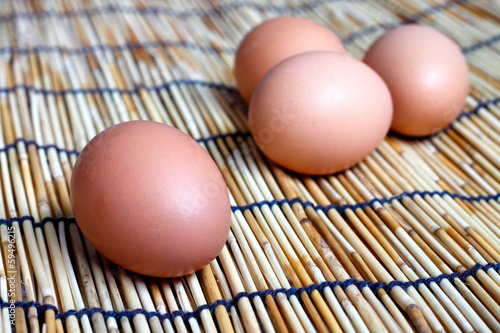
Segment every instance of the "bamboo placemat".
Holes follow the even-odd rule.
[[[468,331],[500,331],[500,82],[500,5],[498,1],[435,0],[361,1],[290,0],[104,1],[10,1],[0,2],[0,90],[1,254],[0,266],[1,332],[107,332],[178,332],[337,331]],[[412,141],[390,136],[362,163],[340,174],[326,177],[309,177],[291,174],[270,163],[258,151],[248,131],[245,116],[246,108],[235,91],[232,68],[235,49],[246,32],[257,24],[272,17],[291,14],[309,17],[335,30],[352,55],[360,59],[368,46],[388,29],[410,21],[433,26],[457,40],[470,63],[471,93],[464,113],[449,128],[429,138]],[[148,119],[173,125],[195,138],[211,154],[224,175],[232,199],[232,228],[226,245],[217,259],[198,273],[175,279],[155,279],[127,272],[105,259],[83,238],[71,214],[68,183],[78,153],[95,134],[112,124],[133,119]]]

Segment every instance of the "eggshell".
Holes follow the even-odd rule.
[[[388,132],[392,116],[392,104],[389,91],[381,78],[365,64],[346,55],[329,52],[309,52],[292,57],[281,62],[268,72],[257,87],[249,107],[249,126],[258,146],[266,156],[276,163],[295,172],[318,175],[328,174],[343,170],[359,162],[376,148]]]
[[[174,128],[160,123],[145,121],[133,121],[112,126],[94,137],[82,151],[75,164],[71,180],[71,203],[76,220],[83,234],[96,249],[108,259],[125,268],[141,274],[158,277],[174,277],[189,274],[200,269],[216,257],[223,247],[229,231],[231,209],[226,185],[218,168],[208,153],[194,139]]]
[[[309,19],[298,17],[286,16],[269,20],[259,25],[248,33],[239,46],[235,58],[234,72],[239,92],[245,102],[249,103],[254,90],[262,78],[274,65],[291,56],[310,51],[327,51],[347,53],[340,40],[331,30]]]
[[[447,36],[432,28],[413,24],[399,27],[389,31],[374,43],[366,54],[364,62],[374,69],[385,81],[391,92],[394,105],[394,116],[391,128],[396,132],[409,136],[425,136],[436,132],[447,126],[460,114],[469,91],[469,80],[466,60],[458,46]]]

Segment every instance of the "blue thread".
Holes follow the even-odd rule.
[[[10,227],[13,224],[11,223],[18,222],[21,226],[24,221],[29,221],[32,223],[34,223],[34,218],[31,216],[24,216],[20,217],[15,217],[8,219],[0,219],[0,224],[5,224]]]
[[[22,48],[12,47],[0,48],[0,53],[7,53],[16,52],[22,54],[26,54],[32,52],[46,53],[51,52],[63,52],[69,54],[81,54],[89,52],[106,51],[104,50],[117,51],[132,50],[138,48],[177,47],[183,47],[204,52],[215,53],[225,52],[230,54],[235,53],[233,49],[209,46],[203,46],[193,43],[185,41],[164,41],[161,40],[152,42],[130,43],[115,46],[107,45],[96,45],[80,48],[76,48],[72,49],[54,46],[37,46],[33,48]],[[411,16],[403,22],[383,23],[371,26],[358,31],[343,39],[344,44],[350,44],[359,38],[377,31],[379,28],[388,29],[414,22],[428,15],[442,11],[456,5],[468,2],[470,0],[454,0],[446,3],[430,7],[422,11]],[[488,39],[464,48],[461,50],[466,54],[491,45],[500,40],[500,34]],[[137,93],[137,90],[143,88],[148,89],[148,87],[138,86],[134,92],[130,90],[109,89],[109,92],[127,93]],[[213,84],[215,88],[222,89],[235,90],[234,87],[229,87],[217,84]],[[69,91],[75,93],[87,93],[97,89],[83,89],[81,90]],[[155,9],[150,9],[146,8],[144,12],[156,13],[161,11]],[[88,11],[78,10],[79,15],[88,15]],[[38,15],[43,16],[51,13],[50,11],[30,15]],[[310,4],[305,4],[303,8],[313,8],[314,6]],[[109,6],[113,11],[120,6]],[[15,13],[13,15],[20,18],[24,15]],[[67,92],[63,91],[61,92],[54,92],[54,94],[64,94]],[[318,4],[326,1],[317,1]],[[157,87],[160,89],[169,87]],[[182,80],[193,82],[192,80]],[[100,89],[101,92],[105,89]]]
[[[134,6],[110,5],[85,9],[69,10],[64,12],[53,10],[33,13],[27,11],[11,13],[0,17],[0,22],[7,22],[19,19],[25,19],[29,20],[45,18],[56,18],[60,19],[78,17],[85,17],[118,13],[148,15],[162,15],[175,17],[181,19],[186,19],[193,16],[203,17],[218,16],[233,10],[246,7],[261,11],[280,13],[294,12],[298,13],[313,9],[318,6],[327,3],[344,1],[342,0],[317,0],[295,6],[286,5],[258,4],[247,1],[237,1],[230,3],[221,5],[217,5],[204,9],[196,8],[183,11],[178,11],[166,6],[151,6],[140,8]],[[362,3],[365,0],[355,0]]]
[[[388,293],[390,293],[391,290],[396,287],[400,287],[404,289],[404,283],[401,281],[391,281],[390,283],[385,285],[384,290]]]
[[[440,134],[449,130],[453,129],[455,123],[463,118],[470,118],[478,113],[481,109],[485,108],[489,105],[493,104],[497,104],[500,102],[500,98],[497,98],[490,100],[480,103],[472,110],[468,112],[463,112],[449,125],[448,126],[437,133],[433,134],[433,136],[436,136]],[[409,138],[407,139],[414,140],[419,139],[417,138]]]
[[[31,222],[35,228],[39,227],[43,227],[43,225],[50,222],[55,223],[63,222],[66,223],[71,223],[76,222],[74,218],[62,217],[52,218],[54,217],[47,217],[43,219],[39,222],[35,222],[34,217],[30,216],[24,216],[20,217],[14,217],[7,219],[0,219],[0,224],[4,224],[10,227],[15,222],[19,223],[19,226],[22,226],[23,223],[27,221]]]
[[[342,40],[344,44],[349,44],[360,38],[371,34],[377,31],[381,28],[387,30],[395,28],[406,24],[415,23],[419,20],[425,17],[445,10],[461,4],[469,2],[471,0],[453,0],[445,3],[429,7],[408,17],[408,18],[403,21],[386,23],[381,23],[369,26],[362,29],[353,33],[347,37]]]
[[[462,273],[442,274],[436,277],[422,278],[415,281],[392,281],[388,283],[364,281],[358,281],[354,279],[350,279],[342,282],[338,281],[327,281],[320,284],[313,284],[309,286],[298,288],[267,290],[252,293],[242,292],[236,295],[233,300],[218,300],[210,305],[204,305],[191,312],[176,311],[171,314],[161,314],[155,311],[149,312],[143,309],[128,310],[120,312],[110,311],[105,311],[99,308],[83,309],[78,311],[70,310],[60,314],[58,310],[54,305],[42,305],[37,302],[29,302],[25,303],[20,301],[15,302],[15,307],[21,307],[26,313],[30,307],[36,307],[41,317],[48,310],[54,310],[56,317],[64,322],[69,316],[76,316],[79,320],[85,315],[90,317],[94,314],[98,313],[102,314],[105,320],[111,317],[118,319],[125,317],[131,320],[138,315],[144,315],[148,320],[154,317],[158,317],[160,321],[167,320],[172,322],[176,317],[180,317],[184,320],[188,320],[191,318],[200,319],[201,311],[208,310],[213,313],[218,306],[225,306],[228,312],[232,306],[236,306],[242,298],[248,298],[251,302],[256,297],[264,298],[270,294],[275,299],[278,293],[283,293],[289,298],[292,296],[300,297],[304,292],[309,295],[315,291],[323,292],[325,288],[333,288],[340,286],[343,290],[352,285],[356,286],[358,289],[369,288],[376,294],[382,288],[389,294],[393,288],[400,287],[406,290],[411,287],[417,288],[421,285],[430,286],[431,283],[439,283],[445,279],[453,283],[457,277],[463,282],[469,277],[475,277],[479,270],[486,271],[493,269],[496,271],[500,270],[500,263],[490,263],[486,265],[477,264],[469,270]],[[0,298],[0,308],[9,307],[9,303],[4,301]]]
[[[22,54],[26,54],[32,52],[64,52],[68,54],[80,54],[89,52],[106,51],[104,50],[117,51],[132,50],[136,48],[161,47],[185,47],[194,50],[217,54],[223,52],[234,54],[235,50],[228,48],[224,48],[209,46],[203,46],[193,43],[185,41],[170,41],[158,40],[160,41],[137,43],[127,43],[122,45],[113,46],[100,44],[87,47],[73,49],[54,46],[37,46],[33,48],[20,48],[14,47],[0,48],[0,53],[16,52]],[[409,17],[409,18],[402,22],[382,23],[370,26],[354,33],[342,40],[346,44],[350,44],[359,38],[374,32],[381,28],[386,30],[409,23],[413,23],[424,17],[444,10],[460,4],[468,2],[470,0],[453,0],[446,3],[430,7]],[[497,40],[493,40],[485,43],[481,42],[477,44],[473,48],[467,47],[469,53],[482,47],[490,45]],[[304,4],[303,7],[312,9],[316,6],[309,4]],[[88,11],[80,10],[81,15],[87,15]],[[153,9],[148,11],[145,7],[144,12],[159,12]],[[36,15],[45,15],[51,11],[46,12],[42,12]],[[316,1],[320,4],[328,1]],[[21,15],[15,13],[12,15]],[[120,7],[109,6],[115,8]]]
[[[217,300],[211,305],[212,307],[211,312],[213,313],[215,310],[216,309],[220,306],[225,306],[226,302],[223,300]]]
[[[212,141],[216,141],[219,139],[225,140],[227,138],[246,138],[252,135],[248,132],[236,132],[234,133],[220,134],[212,136],[206,138],[202,138],[196,139],[196,141],[202,143],[200,142],[206,143]]]
[[[421,278],[416,280],[415,279],[414,283],[417,287],[418,286],[422,284],[424,284],[428,287],[430,286],[430,282],[426,281],[428,280],[424,278]],[[431,279],[433,278],[428,278]]]
[[[9,144],[2,148],[0,148],[0,152],[6,152],[11,149],[15,149],[16,147],[19,143],[23,143],[27,146],[34,145],[39,149],[49,150],[50,149],[55,149],[60,153],[65,153],[69,155],[77,155],[78,157],[79,152],[75,150],[69,150],[62,148],[57,147],[57,146],[52,144],[43,146],[36,143],[35,141],[31,140],[26,140],[22,138],[17,138],[14,142]]]
[[[107,93],[112,94],[117,93],[122,95],[127,94],[127,95],[138,94],[140,90],[154,91],[159,92],[163,90],[168,90],[174,86],[199,86],[213,88],[217,90],[225,90],[233,93],[237,93],[237,87],[226,85],[222,83],[209,82],[200,80],[186,79],[181,79],[167,82],[157,86],[149,86],[144,84],[140,84],[131,89],[105,88],[84,88],[76,89],[58,90],[33,88],[33,86],[22,84],[17,84],[11,87],[5,88],[0,88],[0,93],[10,93],[15,92],[18,90],[24,90],[28,93],[37,93],[46,96],[50,95],[57,96],[63,96],[69,94],[102,94]]]
[[[57,91],[51,90],[37,89],[31,86],[23,85],[16,85],[13,87],[0,89],[0,93],[7,93],[14,92],[18,89],[22,89],[46,95],[62,95],[66,94],[107,93],[133,94],[138,92],[141,88],[150,91],[159,91],[162,89],[168,89],[172,86],[187,85],[196,85],[236,92],[235,88],[223,84],[206,82],[198,80],[179,80],[166,83],[159,86],[151,86],[141,85],[133,89],[120,89],[104,88],[80,89]],[[77,155],[80,153],[75,150],[68,150],[52,145],[42,146],[33,141],[30,141],[19,138],[12,143],[7,145],[3,148],[0,148],[0,152],[8,150],[15,147],[18,143],[23,142],[27,145],[33,144],[39,148],[47,150],[51,148],[55,149],[60,153],[65,153],[69,155]],[[464,112],[456,119],[458,120],[464,117],[469,118],[476,114],[482,109],[492,104],[496,104],[500,102],[500,98],[495,98],[478,104],[474,109],[468,112]],[[250,136],[250,133],[241,133],[237,133],[217,135],[207,138],[196,139],[200,142],[214,141],[220,138],[224,139],[230,136],[236,136],[245,137]],[[453,123],[441,131],[437,135],[453,127]],[[385,203],[384,199],[380,199],[380,203]],[[312,205],[309,203],[305,203],[306,206]],[[415,140],[419,138],[409,138]]]
[[[219,90],[225,90],[237,94],[237,90],[235,87],[226,85],[221,83],[205,82],[207,81],[184,79],[186,80],[177,80],[168,82],[158,86],[137,85],[137,87],[130,89],[104,88],[72,89],[58,91],[43,89],[39,89],[26,85],[14,85],[13,87],[5,88],[0,88],[0,93],[11,93],[21,89],[25,90],[27,92],[32,92],[39,93],[45,96],[50,95],[81,94],[99,94],[108,93],[131,94],[137,94],[142,89],[159,92],[164,89],[168,89],[173,86],[179,86],[186,85],[190,86],[195,85],[212,88]],[[458,120],[464,117],[470,118],[472,116],[477,114],[482,108],[486,108],[488,105],[500,103],[500,98],[494,98],[496,99],[487,100],[478,104],[475,108],[470,111],[461,113],[456,120]],[[247,131],[246,133],[237,133],[241,135],[250,135]],[[219,137],[224,138],[224,134]],[[413,140],[418,140],[418,138],[413,138]],[[58,149],[55,145],[54,148]]]
[[[34,53],[64,53],[70,55],[82,55],[88,53],[94,53],[107,51],[116,52],[132,51],[136,49],[147,49],[176,47],[177,48],[186,48],[191,50],[214,54],[220,54],[221,52],[229,54],[235,54],[235,49],[226,47],[205,46],[187,41],[176,41],[158,40],[153,42],[146,41],[138,43],[136,42],[130,42],[120,45],[98,44],[89,46],[72,48],[56,46],[47,46],[39,45],[32,47],[0,47],[0,54],[6,54],[17,53],[23,55]],[[346,46],[360,38],[374,33],[380,29],[387,30],[414,22],[405,20],[403,22],[380,24],[369,26],[353,33],[347,37],[341,39]],[[469,46],[462,48],[462,53],[467,54],[492,45],[500,40],[500,34]]]
[[[462,49],[463,54],[467,54],[474,51],[491,45],[499,41],[500,41],[500,33],[496,35],[491,37],[485,40],[477,42],[477,43]]]
[[[379,289],[384,289],[385,284],[381,282],[377,282],[372,284],[370,283],[372,282],[368,282],[368,288],[369,288],[376,294],[378,293]],[[371,284],[371,286],[369,285]]]
[[[376,198],[369,201],[355,204],[348,204],[340,206],[332,204],[326,206],[320,205],[316,205],[308,201],[304,201],[299,198],[290,199],[284,199],[280,201],[273,200],[269,201],[265,200],[260,202],[253,203],[249,205],[239,206],[232,206],[232,211],[234,212],[238,211],[243,212],[247,210],[251,210],[265,206],[271,207],[278,204],[280,207],[285,204],[292,205],[296,203],[299,203],[305,207],[310,206],[316,210],[320,210],[326,213],[333,209],[340,213],[342,215],[347,210],[365,209],[367,207],[371,207],[376,203],[380,204],[389,203],[395,200],[401,202],[406,196],[412,199],[417,195],[423,197],[427,195],[433,196],[437,195],[441,197],[447,196],[469,202],[496,200],[500,200],[500,193],[493,195],[465,196],[454,193],[448,192],[450,191],[415,191],[411,192],[406,192],[386,198]]]
[[[295,294],[297,290],[296,288],[290,288],[286,290],[285,293],[286,297],[289,298],[294,295],[297,295]]]
[[[368,287],[369,288],[374,286],[374,284],[372,282],[368,281],[359,281],[357,284],[359,289],[361,290],[362,289],[366,287]]]
[[[65,153],[69,155],[74,155],[78,156],[80,151],[74,150],[69,150],[62,148],[58,147],[54,144],[46,145],[41,145],[32,140],[26,140],[22,138],[18,138],[13,143],[9,144],[2,148],[0,148],[0,152],[7,152],[11,149],[15,149],[19,143],[23,143],[27,146],[34,145],[39,149],[47,150],[52,149],[56,149],[60,153]],[[229,137],[234,138],[240,137],[245,138],[251,135],[248,133],[243,133],[238,132],[234,133],[220,134],[204,138],[195,139],[198,143],[207,143],[211,141],[217,141],[219,138],[224,140]]]
[[[161,41],[138,43],[128,43],[116,46],[100,44],[81,48],[66,48],[54,46],[37,46],[33,48],[0,48],[0,53],[16,52],[22,54],[26,54],[32,52],[63,52],[69,54],[80,54],[90,52],[103,51],[107,50],[112,51],[117,51],[132,50],[136,48],[149,47],[184,47],[194,50],[211,53],[215,53],[226,52],[230,54],[236,53],[233,49],[198,45],[194,43],[183,41]],[[18,18],[35,19],[39,17],[61,16],[63,18],[70,15],[79,16],[95,15],[123,11],[127,13],[133,13],[142,12],[148,14],[164,14],[176,16],[181,18],[192,16],[192,14],[184,16],[169,8],[160,9],[154,6],[138,9],[134,7],[118,6],[111,5],[100,8],[94,8],[87,10],[83,10],[69,11],[65,13],[59,13],[55,11],[47,11],[34,14],[29,12],[14,13],[4,16],[0,19],[11,20]],[[387,29],[414,22],[424,17],[470,1],[471,0],[452,0],[445,3],[429,7],[411,16],[403,22],[381,23],[370,26],[354,33],[343,39],[344,44],[350,44],[359,38],[370,34],[376,31],[380,28]],[[218,15],[227,12],[226,7],[230,9],[239,7],[248,4],[260,10],[272,10],[272,8],[279,8],[279,6],[251,4],[245,1],[244,2],[229,4],[208,9],[212,13],[207,16]],[[314,7],[330,1],[320,0],[315,2],[303,4],[295,7],[297,12],[302,12],[306,10],[312,10]],[[206,14],[198,9],[194,9],[191,11],[187,11],[199,16]],[[279,13],[284,13],[285,11],[276,9],[275,11]],[[287,8],[290,6],[283,6],[282,7]]]
[[[471,0],[453,0],[455,1],[451,1],[440,4],[435,6],[429,7],[415,14],[412,15],[407,19],[413,22],[415,22],[419,20],[420,19],[435,13],[440,12],[453,7],[459,5],[469,2]]]
[[[418,195],[423,197],[428,195],[432,196],[437,195],[441,197],[447,196],[464,201],[470,202],[496,200],[500,200],[500,193],[493,195],[466,196],[453,193],[446,191],[416,191],[412,192],[406,192],[386,198],[377,198],[366,202],[354,204],[348,204],[340,206],[334,205],[330,205],[324,206],[320,205],[316,205],[310,202],[305,202],[299,198],[295,198],[290,200],[286,199],[279,201],[274,200],[270,201],[265,200],[260,202],[242,206],[232,206],[231,208],[233,212],[239,211],[243,212],[247,210],[253,210],[253,208],[260,208],[264,206],[268,206],[279,205],[280,207],[285,204],[292,205],[296,203],[299,203],[304,206],[311,206],[316,210],[320,210],[326,213],[330,210],[333,209],[342,214],[348,209],[353,210],[360,209],[364,209],[369,206],[371,207],[376,203],[389,203],[396,200],[401,202],[405,197],[413,198]],[[0,219],[0,224],[12,225],[12,223],[17,222],[21,225],[26,221],[33,223],[34,227],[40,227],[49,222],[56,223],[60,222],[69,223],[75,222],[75,218],[60,217],[56,218],[48,217],[39,222],[34,222],[34,218],[31,216],[25,216],[21,217],[15,217],[7,219]]]
[[[147,49],[176,47],[177,48],[185,48],[196,51],[215,54],[225,53],[233,55],[236,51],[232,48],[216,46],[206,46],[187,41],[179,41],[156,40],[157,41],[130,42],[120,45],[98,44],[89,46],[70,48],[66,47],[38,45],[31,47],[0,47],[0,54],[5,54],[16,53],[24,55],[35,53],[64,53],[70,55],[82,55],[88,53],[93,53],[109,51],[110,52],[118,52],[131,51],[137,49]],[[401,22],[383,23],[372,25],[355,32],[341,40],[347,46],[360,38],[371,34],[381,29],[385,31],[391,29],[414,22],[413,18]],[[500,40],[500,34],[461,49],[463,53],[467,54],[492,45]]]
[[[352,279],[344,280],[346,281],[342,282],[341,286],[344,290],[351,285],[354,285],[359,282],[354,278],[350,278]]]
[[[186,41],[176,41],[159,40],[151,42],[147,41],[141,42],[130,42],[120,45],[98,44],[88,46],[71,48],[67,47],[54,46],[38,45],[31,47],[0,47],[0,54],[5,54],[16,53],[24,55],[35,53],[64,53],[68,55],[82,55],[89,53],[106,52],[104,51],[117,52],[132,51],[136,49],[167,48],[171,47],[192,49],[191,50],[209,53],[219,54],[222,52],[230,54],[234,54],[235,50],[230,48],[210,46],[205,46]]]
[[[148,320],[148,323],[150,319],[154,317],[158,317],[160,314],[157,312],[149,312],[145,314],[147,322]]]

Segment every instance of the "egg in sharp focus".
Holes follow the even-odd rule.
[[[346,55],[330,52],[308,52],[288,58],[272,68],[264,77],[256,89],[249,106],[249,125],[254,138],[261,151],[274,162],[290,170],[303,174],[320,175],[338,172],[354,165],[371,153],[385,137],[391,123],[393,110],[389,90],[379,75],[365,64]]]
[[[231,209],[226,184],[217,166],[208,153],[192,138],[175,128],[151,121],[132,121],[115,125],[101,132],[88,143],[79,156],[74,167],[70,184],[71,202],[75,218],[83,234],[100,253],[113,262],[133,272],[156,277],[176,277],[192,273],[200,269],[216,257],[224,245],[229,232]]]

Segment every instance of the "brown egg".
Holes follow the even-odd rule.
[[[219,254],[229,233],[231,209],[226,185],[218,168],[210,156],[194,139],[172,127],[151,121],[133,121],[112,126],[94,137],[82,151],[75,164],[71,180],[71,203],[76,220],[82,232],[92,245],[104,256],[122,267],[141,274],[158,277],[174,277],[189,274],[202,268]]]
[[[364,62],[374,69],[385,81],[391,92],[394,105],[394,116],[391,129],[399,133],[410,136],[425,136],[436,132],[447,126],[460,114],[469,91],[469,80],[466,60],[458,46],[447,36],[432,28],[418,25],[406,25],[389,31],[374,43],[366,54]]]
[[[345,49],[338,37],[329,29],[309,19],[298,17],[287,16],[269,20],[259,25],[248,33],[239,46],[235,58],[234,72],[238,89],[244,101],[248,104],[255,89],[262,77],[275,65],[281,61],[294,55],[311,51],[328,51],[346,53]]]
[[[392,117],[392,104],[389,91],[382,79],[365,64],[346,55],[329,52],[309,52],[292,57],[280,63],[267,73],[256,89],[249,108],[249,123],[251,131],[258,146],[266,156],[276,163],[293,171],[306,174],[320,175],[338,172],[356,164],[373,151],[388,132]]]

